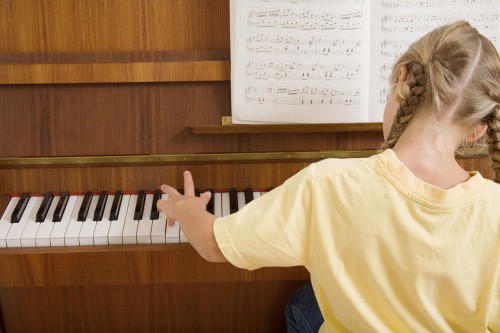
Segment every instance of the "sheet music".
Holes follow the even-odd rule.
[[[232,113],[234,123],[274,122],[305,123],[381,122],[388,88],[388,78],[395,60],[414,41],[435,27],[461,19],[467,20],[482,33],[493,41],[498,50],[500,41],[500,0],[382,0],[376,1],[348,0],[231,0]]]
[[[369,16],[368,7],[363,0],[290,0],[260,1],[256,0],[244,1],[232,0],[231,5],[234,17],[232,28],[233,37],[237,35],[238,41],[232,45],[232,74],[233,122],[312,122],[319,123],[367,121],[366,109],[368,105],[368,76]]]
[[[385,100],[389,87],[388,80],[395,60],[414,41],[436,27],[462,19],[466,20],[484,35],[494,42],[495,46],[500,50],[500,0],[382,0],[372,2],[372,16],[371,55],[370,86],[371,90],[370,103],[370,121],[381,121],[385,104]]]

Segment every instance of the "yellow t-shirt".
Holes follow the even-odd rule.
[[[319,332],[500,332],[500,185],[485,179],[478,173],[472,172],[469,180],[448,190],[441,189],[417,179],[398,159],[391,149],[366,159],[328,159],[311,165],[289,179],[284,184],[250,203],[237,213],[214,221],[214,231],[219,247],[228,261],[240,268],[253,269],[266,266],[286,266],[303,265],[309,270],[316,296],[325,321]]]

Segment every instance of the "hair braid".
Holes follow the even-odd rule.
[[[400,105],[395,115],[394,120],[387,138],[380,149],[393,148],[401,134],[409,122],[413,115],[418,104],[421,99],[421,95],[424,93],[427,80],[427,74],[423,65],[417,62],[413,62],[406,65],[408,69],[407,80],[402,86],[399,92],[400,98]]]
[[[488,136],[489,152],[492,159],[492,167],[494,171],[494,181],[500,184],[500,104],[497,104],[493,110],[490,114],[487,119],[488,129],[487,134]]]

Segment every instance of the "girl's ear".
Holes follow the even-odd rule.
[[[399,68],[399,74],[398,83],[401,83],[407,80],[407,76],[408,70],[406,66],[407,65],[401,65]]]
[[[408,70],[406,65],[401,65],[399,68],[399,75],[397,84],[395,88],[394,100],[399,103],[399,101],[401,94],[401,90],[402,86],[407,79],[407,76]]]
[[[483,136],[486,132],[488,128],[488,125],[484,123],[480,123],[482,124],[477,125],[474,130],[470,134],[465,137],[465,142],[471,142],[475,141]]]

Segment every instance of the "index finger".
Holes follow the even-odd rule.
[[[189,171],[185,171],[183,175],[184,177],[184,191],[185,195],[189,196],[193,196],[195,195],[194,182],[191,174]]]

